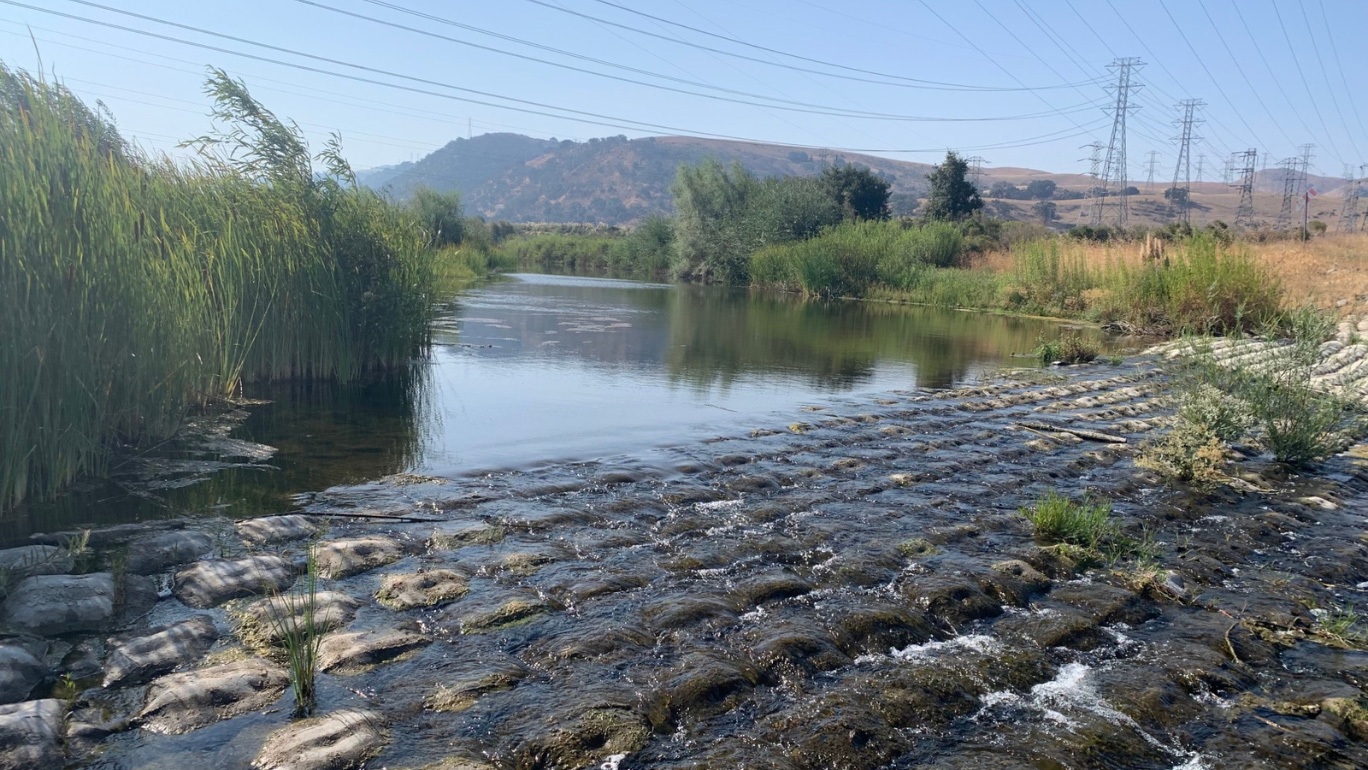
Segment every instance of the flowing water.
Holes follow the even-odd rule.
[[[89,485],[51,505],[33,505],[0,524],[0,543],[17,542],[31,533],[206,512],[243,517],[288,510],[298,495],[401,473],[452,476],[630,454],[641,458],[660,448],[697,441],[766,415],[794,413],[804,406],[894,389],[941,388],[972,382],[1006,365],[1031,365],[1017,357],[1059,334],[1059,324],[1041,320],[872,303],[818,303],[739,290],[530,274],[514,275],[468,292],[446,306],[438,319],[432,358],[404,376],[356,387],[249,387],[247,395],[270,402],[253,407],[231,437],[277,448],[270,460],[248,456],[226,463],[192,446],[178,453],[184,465],[171,467],[161,461],[177,452],[157,447],[157,464],[128,463],[118,485]]]
[[[196,518],[92,532],[84,580],[124,580],[119,610],[97,630],[58,602],[38,618],[49,638],[14,640],[40,650],[50,672],[28,696],[68,698],[64,737],[45,746],[72,767],[116,769],[380,767],[431,770],[909,770],[913,768],[1175,770],[1368,767],[1368,654],[1318,634],[1315,613],[1368,598],[1368,461],[1342,455],[1305,478],[1252,458],[1240,465],[1241,486],[1188,495],[1135,467],[1134,449],[1172,417],[1168,376],[1154,358],[986,378],[1053,329],[1044,322],[863,304],[810,305],[739,293],[524,275],[463,295],[443,318],[434,355],[415,375],[362,388],[275,392],[242,423],[160,463],[146,461],[140,483],[152,515]],[[301,564],[315,536],[337,631],[325,636],[317,722],[293,723],[283,673],[272,682],[255,605],[268,564]],[[1153,565],[1129,557],[1090,568],[1080,552],[1036,541],[1019,508],[1054,490],[1108,500],[1125,536],[1153,542]],[[159,665],[102,687],[128,649]],[[161,628],[208,622],[216,636],[195,648]],[[306,514],[241,521],[245,515],[292,510]],[[62,516],[101,514],[98,504]]]

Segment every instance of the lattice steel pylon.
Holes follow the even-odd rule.
[[[1353,167],[1347,163],[1345,168],[1347,181],[1346,196],[1337,230],[1343,233],[1353,233],[1358,231],[1358,220],[1360,215],[1359,206],[1363,191],[1362,178],[1368,170],[1368,164],[1364,164],[1359,167],[1359,178],[1353,177]]]
[[[1192,141],[1201,139],[1193,135],[1193,128],[1204,121],[1196,117],[1197,109],[1205,106],[1205,102],[1199,99],[1185,99],[1177,105],[1182,112],[1182,116],[1174,122],[1180,129],[1180,135],[1174,138],[1179,148],[1173,183],[1167,194],[1169,199],[1172,220],[1190,225],[1191,156],[1190,151]]]
[[[981,156],[976,155],[965,159],[970,167],[969,173],[971,180],[971,184],[977,189],[981,189],[982,166],[987,160]]]
[[[1109,87],[1115,94],[1112,132],[1102,167],[1101,188],[1093,204],[1093,224],[1100,227],[1107,218],[1108,200],[1112,196],[1117,199],[1115,221],[1118,227],[1125,227],[1128,222],[1128,212],[1126,138],[1126,119],[1130,111],[1137,108],[1130,105],[1130,92],[1142,87],[1132,81],[1132,75],[1145,64],[1136,57],[1116,58],[1108,68],[1115,71],[1117,77],[1115,85]]]
[[[1098,142],[1094,142],[1081,146],[1080,149],[1090,149],[1089,166],[1088,176],[1092,179],[1088,189],[1083,211],[1079,218],[1091,216],[1095,201],[1098,195],[1098,187],[1101,162],[1102,145]]]
[[[1155,173],[1157,164],[1157,159],[1159,154],[1156,150],[1152,150],[1147,153],[1148,158],[1147,163],[1147,177],[1146,194],[1152,194],[1153,190]]]
[[[1253,197],[1258,151],[1253,147],[1241,153],[1237,154],[1235,162],[1239,164],[1236,169],[1240,174],[1240,199],[1237,209],[1235,220],[1236,227],[1253,227],[1255,214]]]
[[[1299,196],[1300,166],[1300,159],[1295,157],[1288,157],[1280,161],[1279,165],[1283,170],[1283,198],[1279,214],[1275,224],[1276,229],[1285,229],[1290,226],[1292,217],[1294,200]]]

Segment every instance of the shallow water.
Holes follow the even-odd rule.
[[[876,303],[823,303],[739,290],[520,273],[475,289],[448,303],[435,326],[433,355],[407,375],[362,386],[250,386],[246,395],[272,402],[254,408],[232,436],[278,448],[275,457],[243,467],[206,467],[149,485],[145,477],[123,477],[120,485],[96,485],[77,490],[56,504],[31,507],[0,523],[0,542],[17,542],[33,532],[199,513],[250,516],[290,509],[296,495],[401,473],[450,476],[627,455],[645,458],[655,449],[698,441],[761,418],[888,390],[956,387],[1007,365],[1020,365],[1041,336],[1058,336],[1057,322]]]

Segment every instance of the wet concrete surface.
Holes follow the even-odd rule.
[[[360,603],[329,653],[345,660],[348,640],[403,639],[395,655],[360,649],[352,664],[319,675],[319,715],[364,713],[373,742],[352,756],[338,747],[343,731],[318,750],[345,766],[543,768],[1094,768],[1365,767],[1368,758],[1368,654],[1324,633],[1324,616],[1363,602],[1368,582],[1368,546],[1363,539],[1368,467],[1353,451],[1301,476],[1255,457],[1240,463],[1244,485],[1198,493],[1170,488],[1132,462],[1139,444],[1171,416],[1158,360],[1143,357],[1126,366],[1089,365],[955,390],[895,392],[795,413],[792,420],[677,448],[667,462],[583,463],[451,481],[403,476],[314,495],[302,511],[329,525],[320,539],[340,553],[371,537],[402,545],[320,584]],[[171,681],[84,690],[72,698],[67,759],[76,768],[182,767],[212,753],[217,767],[248,767],[269,744],[271,767],[289,767],[291,696],[175,736],[133,726],[149,687],[164,701]],[[1156,545],[1153,563],[1079,564],[1074,553],[1037,542],[1018,508],[1051,491],[1110,500],[1123,532]],[[119,630],[121,638],[198,615],[211,616],[221,633],[208,655],[188,656],[173,676],[254,659],[238,638],[248,597],[197,610],[169,598]],[[310,540],[244,541],[227,521],[190,523],[211,536],[216,560],[268,555],[299,566]],[[49,690],[68,665],[106,655],[102,635],[76,634],[49,639]],[[445,586],[440,596],[382,603],[374,595],[401,580],[410,587]],[[422,521],[342,518],[367,513]],[[92,713],[114,728],[91,729]]]

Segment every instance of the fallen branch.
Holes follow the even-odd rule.
[[[1079,429],[1036,422],[1019,422],[1019,426],[1037,431],[1058,432],[1071,434],[1083,439],[1104,443],[1127,443],[1127,438],[1119,436],[1083,429]]]
[[[354,518],[363,519],[377,519],[407,523],[441,523],[445,521],[444,519],[422,518],[407,516],[399,516],[383,514],[349,513],[330,512],[328,513],[310,514],[325,517]]]

